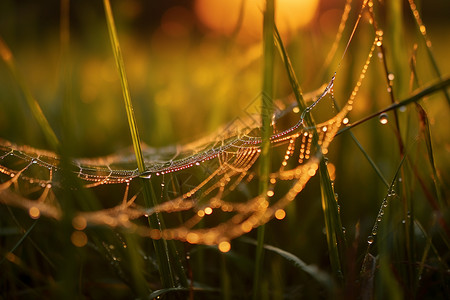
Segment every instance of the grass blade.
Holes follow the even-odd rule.
[[[322,204],[322,209],[324,213],[325,223],[325,228],[327,235],[327,239],[330,261],[333,271],[339,281],[343,282],[343,276],[340,258],[340,248],[344,243],[345,239],[342,230],[342,226],[337,203],[326,164],[324,159],[321,159],[319,167]]]
[[[433,68],[436,74],[441,81],[443,80],[441,73],[436,60],[433,53],[431,41],[428,36],[427,34],[425,25],[424,25],[414,0],[408,0],[410,7],[411,12],[416,22],[417,28],[419,30],[420,34],[422,37],[426,47],[427,53],[431,62]],[[443,92],[448,104],[450,105],[450,96],[447,91],[448,90],[443,90]]]
[[[9,253],[13,253],[23,242],[28,236],[34,228],[37,223],[40,220],[38,219],[33,222],[33,223],[23,235],[19,240],[13,247],[10,251],[6,252]],[[0,261],[0,265],[6,260],[6,256]]]
[[[149,299],[156,299],[161,297],[170,293],[184,292],[188,294],[190,290],[190,288],[178,287],[174,287],[172,288],[168,288],[157,290],[150,294],[148,298]],[[196,292],[213,293],[219,293],[220,291],[219,289],[206,287],[195,287],[192,289]]]
[[[133,108],[132,106],[130,94],[126,75],[121,51],[119,41],[117,35],[114,21],[112,11],[109,0],[104,0],[104,4],[108,27],[110,39],[114,55],[116,66],[119,73],[119,78],[121,83],[124,101],[132,139],[137,164],[139,172],[145,172],[145,166],[141,148],[140,143],[139,135]]]
[[[262,125],[262,129],[261,136],[262,140],[260,166],[259,173],[260,177],[259,182],[259,193],[267,202],[267,195],[271,162],[270,152],[271,148],[270,141],[273,104],[273,85],[274,55],[274,37],[273,35],[274,25],[275,5],[274,0],[267,0],[264,13],[263,30],[263,64],[264,62],[262,93],[261,113]],[[253,299],[260,299],[260,289],[263,261],[263,250],[265,230],[265,225],[258,227],[257,236],[258,242],[256,250],[255,270],[253,286]]]
[[[317,266],[313,265],[309,265],[295,255],[291,253],[277,247],[265,244],[264,249],[275,253],[279,255],[285,259],[290,262],[296,267],[308,274],[319,283],[323,286],[330,292],[335,288],[333,280],[328,274],[320,270]],[[240,240],[246,243],[252,244],[253,245],[257,245],[257,241],[244,237],[243,236]]]
[[[111,6],[109,0],[104,0],[104,5],[107,23],[112,47],[117,68],[119,73],[128,121],[132,138],[134,151],[139,172],[144,172],[145,168],[136,121],[130,95],[122,56],[114,22]],[[154,244],[162,283],[164,287],[175,287],[175,280],[172,272],[171,261],[169,255],[169,248],[166,240],[153,240]],[[158,204],[152,185],[143,179],[142,181],[143,187],[143,195],[147,206],[154,206]],[[149,222],[151,227],[160,229],[164,228],[164,221],[160,215],[156,214],[149,217]],[[180,264],[174,259],[174,264],[178,275],[184,284],[186,281],[184,272]]]
[[[441,90],[446,90],[450,85],[450,77],[446,77],[436,83],[429,86],[417,92],[411,96],[403,100],[389,106],[381,110],[371,114],[370,115],[359,120],[353,123],[348,125],[344,128],[338,131],[336,135],[338,135],[358,125],[378,116],[383,113],[400,108],[400,107],[405,106],[418,101],[426,96],[432,94]]]
[[[338,244],[342,244],[344,241],[344,235],[342,231],[342,227],[339,215],[338,208],[328,170],[326,166],[325,161],[322,156],[319,167],[321,180],[322,203],[325,219],[328,245],[330,254],[330,260],[334,273],[339,280],[343,280]],[[301,111],[305,111],[307,107],[302,95],[301,89],[295,74],[294,70],[280,36],[278,31],[275,27],[274,34],[277,48],[285,65],[286,71],[297,101],[298,106]],[[318,148],[317,141],[317,133],[314,122],[310,114],[306,114],[305,117],[306,124],[312,129],[314,135],[313,142]]]

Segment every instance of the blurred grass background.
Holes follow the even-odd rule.
[[[212,132],[241,114],[260,93],[262,76],[261,45],[256,35],[235,34],[233,30],[212,28],[196,14],[194,1],[112,1],[113,10],[120,41],[141,140],[152,147],[192,141]],[[110,45],[102,1],[71,1],[70,6],[70,41],[67,53],[61,53],[60,1],[21,1],[3,0],[0,4],[0,36],[10,47],[20,73],[59,137],[63,134],[63,123],[71,132],[71,156],[92,157],[109,154],[131,145],[127,120],[121,97],[122,93]],[[91,287],[87,279],[78,295],[93,297],[126,296],[135,288],[131,282],[126,288],[116,282],[130,282],[129,270],[112,257],[127,259],[117,234],[106,229],[94,229],[100,236],[98,244],[106,246],[95,251],[72,249],[70,243],[57,243],[66,240],[64,232],[52,231],[52,236],[44,239],[39,234],[48,233],[44,226],[30,233],[39,246],[52,263],[46,262],[28,242],[18,248],[23,265],[4,262],[10,275],[4,275],[2,290],[20,287],[25,281],[31,288],[22,296],[39,295],[39,286],[52,291],[53,277],[64,261],[59,252],[77,256],[77,261],[91,272],[88,277],[100,280]],[[357,277],[369,235],[387,189],[348,134],[336,136],[327,157],[336,167],[334,184],[349,248],[354,250],[354,258],[347,258],[347,278]],[[287,209],[287,216],[283,222],[272,221],[266,229],[266,242],[294,254],[309,264],[313,264],[330,273],[318,178],[312,178],[305,189]],[[322,0],[312,14],[311,21],[303,27],[283,33],[288,51],[303,91],[313,90],[329,80],[336,67],[325,69],[324,63],[336,34],[344,5],[343,1]],[[192,271],[196,281],[215,287],[223,287],[222,293],[207,294],[206,298],[247,297],[251,286],[254,247],[236,240],[229,254],[224,255],[209,247],[192,246]],[[417,72],[421,83],[428,83],[436,79],[408,6],[404,3],[400,36],[388,7],[376,13],[382,28],[388,66],[394,71],[394,92],[398,101],[410,95],[409,80],[410,76],[409,61],[413,54],[413,44],[417,43]],[[16,143],[46,149],[50,147],[22,97],[21,92],[4,63],[0,61],[0,137]],[[306,298],[326,297],[322,289],[309,277],[272,252],[265,257],[265,275],[261,289],[271,299],[302,296]],[[390,111],[388,125],[381,125],[376,118],[351,129],[390,183],[397,170],[400,157],[394,130],[394,116]],[[446,203],[449,197],[450,163],[449,106],[441,92],[421,101],[430,119],[434,155]],[[450,47],[450,2],[434,0],[421,3],[421,12],[442,75],[450,73],[448,54]],[[373,40],[373,28],[364,21],[360,26],[338,73],[335,83],[335,98],[342,105],[348,98]],[[350,123],[389,105],[390,101],[381,63],[374,59],[350,117]],[[416,109],[410,106],[398,112],[404,140],[412,161],[416,164],[427,187],[433,190],[432,171],[427,161],[424,140],[413,142],[419,131]],[[448,264],[449,255],[448,247],[435,231],[433,212],[410,169],[405,197],[415,205],[415,216],[432,236],[442,263]],[[405,257],[404,229],[400,225],[405,216],[405,203],[398,201],[391,206],[392,216],[384,226],[393,264],[403,270]],[[440,297],[448,288],[448,272],[434,271],[442,266],[438,263],[427,269],[428,282],[417,289],[434,288],[437,292],[428,296]],[[277,56],[274,73],[276,96],[282,98],[292,93],[286,73]],[[2,258],[21,235],[2,232]],[[335,109],[330,101],[319,104],[316,117],[324,121]],[[2,206],[0,214],[4,228],[14,228],[9,210]],[[139,240],[147,266],[152,264],[150,243]],[[395,274],[405,297],[414,294],[403,280],[407,275]],[[64,91],[69,88],[69,117],[63,114]],[[32,223],[27,214],[15,211],[20,221],[28,225]],[[70,73],[68,84],[62,80],[66,67]],[[118,294],[111,293],[106,289],[112,281]],[[86,273],[68,270],[75,279]],[[420,239],[417,246],[421,254],[426,243]],[[109,266],[115,271],[114,276],[103,269]],[[146,278],[157,281],[157,276],[145,274]],[[383,290],[378,295],[395,295]],[[39,220],[48,226],[53,221]],[[349,21],[356,18],[354,9]],[[6,293],[20,298],[22,294]],[[235,10],[233,21],[238,22]],[[441,211],[446,218],[449,211]],[[344,32],[348,37],[351,27]],[[159,285],[151,282],[152,289]]]

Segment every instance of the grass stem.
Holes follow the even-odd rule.
[[[104,0],[104,5],[110,38],[116,64],[119,74],[125,105],[130,130],[139,173],[145,172],[145,166],[140,143],[139,135],[131,99],[126,75],[121,51],[113,17],[111,6],[109,0]],[[159,266],[160,275],[163,287],[175,287],[175,280],[172,272],[171,263],[167,241],[162,239],[153,241]],[[158,204],[153,188],[150,182],[142,180],[143,190],[143,196],[147,206],[154,206]],[[164,221],[158,213],[149,217],[149,223],[151,227],[159,229],[161,231],[164,227]],[[185,276],[180,265],[175,263],[178,267],[180,277]]]
[[[261,134],[262,138],[260,168],[259,193],[267,201],[267,195],[271,162],[270,152],[271,148],[270,141],[273,104],[273,81],[274,59],[274,38],[273,34],[274,28],[275,0],[267,0],[264,13],[263,30],[263,69],[262,100],[261,107],[262,129]],[[263,225],[258,228],[257,238],[258,240],[256,251],[255,270],[253,286],[253,299],[260,299],[260,289],[263,261],[265,226]]]

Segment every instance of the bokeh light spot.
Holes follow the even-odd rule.
[[[77,247],[84,247],[87,243],[88,239],[86,234],[84,232],[80,231],[74,231],[71,236],[71,242]]]

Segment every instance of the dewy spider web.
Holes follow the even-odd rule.
[[[175,239],[195,244],[214,244],[227,243],[232,239],[244,234],[276,217],[283,218],[286,205],[293,201],[311,177],[315,175],[322,155],[327,154],[329,146],[352,106],[370,63],[373,52],[382,42],[382,32],[378,31],[354,89],[344,108],[332,118],[314,127],[307,127],[304,120],[322,98],[332,95],[335,75],[317,99],[300,114],[297,106],[292,106],[275,114],[273,119],[274,131],[270,139],[272,146],[282,157],[270,175],[270,188],[266,195],[255,195],[251,185],[257,184],[257,165],[261,147],[260,125],[246,127],[236,123],[228,130],[188,145],[158,149],[147,147],[143,149],[146,168],[145,173],[139,173],[135,166],[133,153],[125,152],[96,159],[75,159],[71,161],[73,171],[86,188],[94,188],[105,184],[125,186],[124,196],[116,206],[92,211],[79,211],[73,219],[74,228],[81,231],[89,224],[126,228],[151,239]],[[55,190],[64,188],[62,160],[57,154],[0,140],[0,171],[2,178],[0,185],[0,201],[8,205],[21,207],[28,210],[31,217],[36,218],[42,215],[61,220],[63,212],[57,200]],[[149,180],[161,186],[159,190],[163,203],[149,209],[138,204],[139,190],[133,194],[131,186],[138,179]],[[156,213],[168,215],[166,228],[162,230],[151,228],[140,220]],[[351,40],[364,10],[367,5],[371,6],[372,2],[364,1],[357,22],[347,45]],[[347,8],[337,35],[342,34],[348,14]],[[190,186],[186,191],[179,182],[183,180]],[[39,195],[36,200],[31,200],[32,195]],[[177,213],[177,217],[169,217]]]

